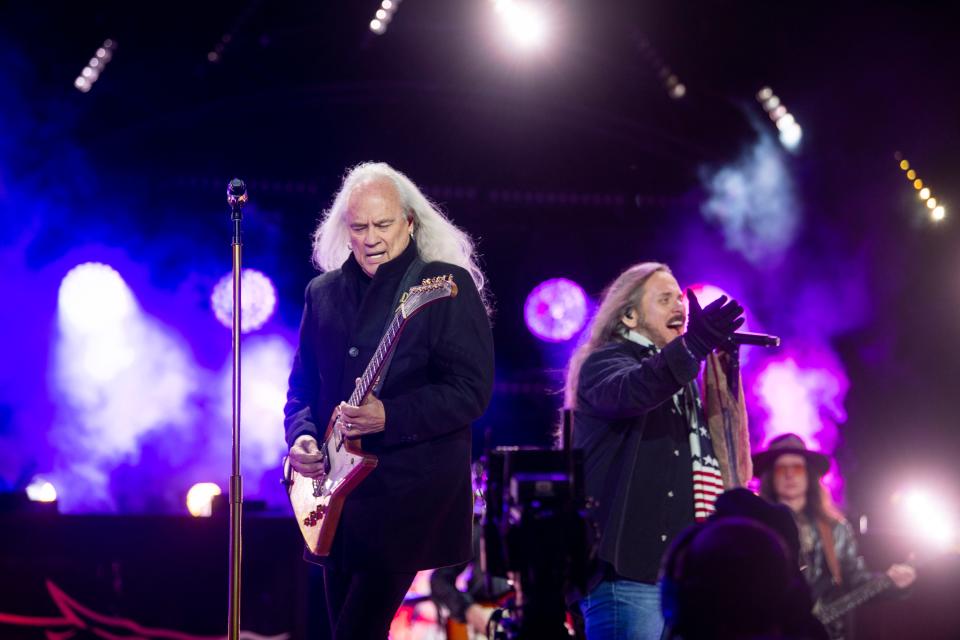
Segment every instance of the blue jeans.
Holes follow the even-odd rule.
[[[587,640],[660,640],[665,625],[660,609],[660,597],[659,586],[623,579],[611,581],[602,581],[585,597],[579,603],[583,615]]]

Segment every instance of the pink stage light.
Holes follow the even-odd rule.
[[[800,364],[794,356],[769,361],[757,377],[755,386],[759,401],[768,414],[765,429],[765,441],[785,433],[796,433],[815,449],[832,454],[838,440],[838,424],[844,422],[847,416],[843,403],[849,383],[838,361],[831,368],[826,362],[818,365]]]
[[[528,328],[536,337],[548,342],[563,342],[571,339],[583,329],[586,323],[589,309],[587,297],[581,286],[566,278],[558,278],[545,281],[537,286],[527,297],[524,308],[524,317]]]

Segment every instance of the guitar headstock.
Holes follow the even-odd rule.
[[[428,304],[444,298],[456,296],[458,290],[452,275],[424,279],[421,284],[410,288],[401,298],[400,311],[404,318],[408,318]]]

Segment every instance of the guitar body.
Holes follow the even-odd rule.
[[[339,415],[335,409],[329,421],[321,448],[326,458],[325,464],[326,472],[322,478],[316,479],[306,477],[294,470],[288,459],[284,458],[284,476],[293,510],[307,547],[316,556],[328,556],[330,551],[345,499],[377,466],[377,456],[362,453],[359,440],[353,441],[343,438],[338,432]]]

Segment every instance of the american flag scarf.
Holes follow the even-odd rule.
[[[697,522],[703,522],[714,512],[716,499],[724,489],[724,483],[719,461],[715,454],[711,435],[703,416],[701,404],[696,384],[692,381],[674,398],[678,403],[682,402],[683,414],[686,415],[689,428],[689,440],[691,452],[694,508],[694,517]]]

